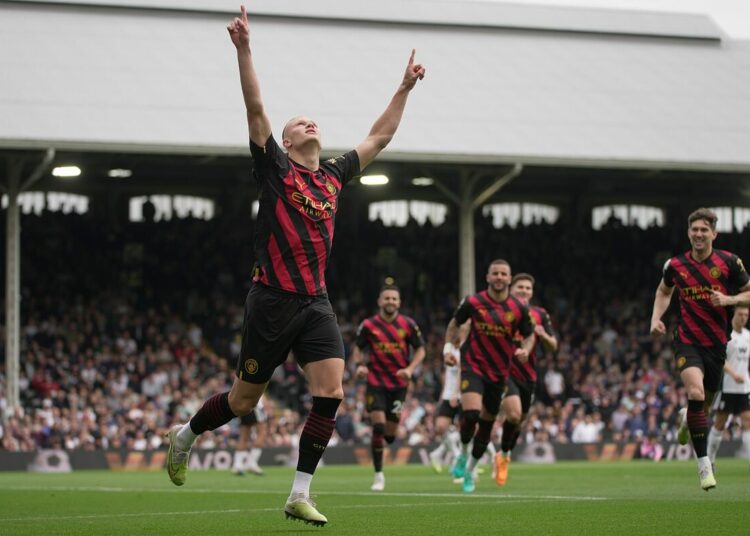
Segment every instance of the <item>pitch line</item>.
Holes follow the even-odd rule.
[[[325,496],[406,497],[447,498],[488,499],[517,499],[563,501],[599,501],[608,500],[608,497],[591,496],[537,495],[509,494],[454,493],[384,492],[344,492],[333,491],[329,492],[319,492],[314,495]],[[125,493],[183,493],[218,494],[254,494],[289,495],[287,491],[275,491],[248,489],[227,490],[223,489],[189,488],[172,489],[81,486],[13,486],[0,489],[12,491],[63,491]]]
[[[112,514],[90,514],[59,516],[42,516],[7,518],[0,518],[0,523],[11,522],[73,521],[78,520],[89,520],[138,517],[161,517],[191,515],[222,514],[246,514],[270,512],[281,512],[283,507],[268,507],[264,508],[193,511],[159,512],[126,513]],[[402,503],[398,504],[381,504],[337,505],[327,506],[324,510],[329,511],[348,509],[350,510],[361,509],[386,508],[388,509],[399,508],[434,507],[434,503]],[[496,501],[459,501],[439,503],[439,506],[495,505],[502,504],[514,504],[534,502],[538,499],[513,499],[499,503]],[[469,495],[463,498],[470,499]]]

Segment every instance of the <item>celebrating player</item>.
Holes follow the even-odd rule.
[[[715,393],[720,387],[726,354],[730,313],[726,308],[750,301],[750,279],[740,258],[730,252],[713,249],[712,245],[717,236],[716,228],[717,218],[711,209],[701,208],[688,215],[688,237],[691,244],[691,250],[671,258],[664,264],[663,277],[656,291],[651,320],[651,335],[663,335],[667,331],[661,318],[668,307],[675,287],[679,289],[680,317],[679,326],[673,343],[677,368],[687,391],[689,405],[680,411],[681,423],[678,439],[684,445],[691,439],[697,457],[700,487],[707,491],[715,487],[716,483],[710,460],[707,455],[707,436],[708,432],[707,411]],[[739,294],[729,295],[739,290]]]
[[[423,361],[425,354],[424,342],[419,327],[413,319],[399,313],[401,301],[398,287],[386,284],[381,290],[377,301],[379,313],[363,321],[358,328],[356,342],[351,359],[357,365],[357,376],[367,378],[366,407],[372,426],[371,450],[375,473],[371,491],[384,491],[385,479],[383,471],[383,456],[384,442],[391,444],[395,439],[409,382],[417,366]],[[362,357],[365,349],[370,357],[365,365]],[[410,346],[414,349],[413,358],[409,360]]]
[[[511,361],[511,371],[506,394],[501,404],[501,409],[504,416],[503,429],[500,452],[495,456],[495,480],[498,485],[506,485],[512,450],[517,442],[520,431],[520,426],[526,417],[533,401],[537,380],[535,346],[529,354],[528,360],[522,363],[515,359]],[[549,315],[544,308],[530,305],[530,301],[533,296],[535,280],[531,274],[520,273],[513,276],[509,293],[528,307],[534,325],[535,345],[537,340],[541,340],[545,348],[551,351],[556,351],[558,343],[553,331]],[[523,335],[517,334],[519,341]]]
[[[471,318],[471,325],[468,338],[461,346],[462,405],[461,434],[462,451],[454,467],[453,476],[458,478],[463,477],[463,491],[472,493],[475,489],[473,469],[486,450],[510,373],[511,361],[515,358],[522,362],[527,360],[534,343],[533,326],[527,306],[508,293],[511,280],[511,268],[507,261],[498,259],[490,263],[486,277],[488,289],[463,299],[448,326],[445,335],[444,357],[446,365],[455,365],[454,349],[459,342],[459,326]],[[524,338],[519,349],[514,344],[514,336],[519,331]],[[470,444],[474,439],[470,459],[468,457]]]
[[[175,485],[184,485],[190,449],[199,434],[223,425],[235,417],[249,414],[257,404],[275,368],[284,362],[290,349],[304,370],[314,400],[300,438],[297,469],[285,510],[287,517],[318,525],[328,522],[310,499],[309,489],[313,474],[334,430],[336,412],[343,396],[344,347],[334,314],[326,293],[324,274],[330,257],[338,199],[342,187],[363,170],[390,141],[398,128],[409,94],[425,73],[424,67],[414,61],[415,51],[411,53],[402,81],[382,115],[376,120],[367,136],[355,149],[340,156],[320,162],[321,134],[315,121],[303,115],[288,121],[282,132],[281,147],[272,135],[253,62],[246,9],[242,6],[240,15],[226,27],[236,49],[241,85],[247,115],[254,176],[260,188],[258,221],[255,237],[255,264],[252,287],[246,299],[241,352],[237,364],[237,377],[230,391],[212,396],[187,424],[174,426],[169,432],[168,475]],[[297,78],[300,92],[305,90],[307,77]]]

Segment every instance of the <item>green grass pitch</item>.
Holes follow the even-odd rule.
[[[67,474],[0,473],[0,534],[79,534],[288,534],[321,533],[341,535],[368,534],[440,535],[507,534],[598,534],[617,535],[716,534],[737,535],[750,533],[750,472],[746,461],[721,459],[717,473],[718,488],[707,493],[699,488],[696,468],[693,462],[559,463],[552,465],[513,464],[507,486],[500,489],[488,475],[481,477],[474,494],[465,494],[447,476],[434,474],[427,466],[386,466],[387,490],[381,493],[370,492],[372,469],[359,466],[326,466],[319,469],[311,490],[320,510],[330,521],[323,529],[284,519],[283,508],[294,472],[287,468],[267,468],[267,475],[238,477],[223,471],[192,471],[182,489],[171,485],[166,473],[83,471]]]

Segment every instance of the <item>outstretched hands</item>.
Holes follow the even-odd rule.
[[[227,26],[228,31],[232,42],[237,48],[244,46],[245,47],[249,46],[249,28],[246,8],[243,4],[240,8],[241,12],[239,17],[235,17]]]
[[[413,48],[412,50],[404,76],[402,84],[407,90],[411,90],[416,84],[418,80],[423,80],[425,73],[425,69],[423,65],[415,62],[414,61],[416,51]]]

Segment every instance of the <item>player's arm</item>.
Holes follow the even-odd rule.
[[[558,342],[557,338],[554,334],[554,329],[553,331],[551,321],[549,314],[545,313],[543,316],[542,324],[535,326],[535,335],[540,338],[545,348],[554,353],[558,347]]]
[[[254,67],[249,39],[249,29],[246,9],[243,4],[240,16],[233,19],[227,26],[230,37],[237,50],[237,55],[241,85],[247,116],[250,139],[257,145],[263,147],[271,134],[271,128],[270,121],[265,112],[261,95],[259,82]]]
[[[445,335],[445,343],[443,351],[444,363],[449,366],[453,366],[457,364],[457,361],[454,354],[454,350],[460,345],[459,326],[455,318],[452,318],[448,324]]]
[[[520,347],[515,349],[514,356],[520,363],[525,363],[527,362],[535,343],[536,337],[534,329],[534,325],[528,309],[525,306],[522,310],[522,316],[519,331],[524,338],[521,342]]]
[[[361,378],[366,377],[368,373],[368,369],[367,364],[365,361],[365,355],[363,351],[355,344],[353,348],[351,356],[352,362],[355,366],[355,373],[356,377]]]
[[[726,295],[720,292],[711,289],[711,303],[715,306],[720,307],[724,307],[740,305],[750,305],[750,281],[740,288],[740,293],[734,295]]]
[[[397,370],[397,375],[406,379],[410,379],[416,369],[424,359],[426,354],[424,344],[416,349],[412,358],[408,366],[403,369]]]
[[[415,51],[413,49],[402,81],[386,109],[373,125],[368,135],[356,148],[360,164],[360,170],[364,170],[367,165],[389,144],[400,123],[408,96],[418,81],[425,76],[425,68],[420,64],[414,64]]]
[[[724,372],[730,376],[735,382],[740,383],[744,383],[744,379],[743,375],[734,370],[729,364],[728,362],[725,362],[723,368]]]
[[[662,335],[666,333],[666,328],[661,319],[669,306],[674,289],[674,287],[668,286],[663,278],[662,279],[656,291],[652,312],[650,333],[653,335]]]

